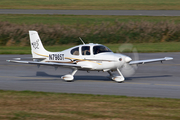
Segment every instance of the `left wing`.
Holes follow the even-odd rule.
[[[162,62],[163,61],[170,60],[174,59],[171,57],[166,57],[162,58],[154,59],[143,60],[133,61],[129,62],[130,65],[137,64],[142,64],[154,62],[158,62],[161,61]]]

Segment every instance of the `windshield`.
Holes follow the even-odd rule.
[[[112,52],[110,49],[105,46],[101,45],[97,45],[99,46],[95,46],[94,45],[93,50],[94,55],[99,53],[108,52]]]

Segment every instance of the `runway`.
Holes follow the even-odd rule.
[[[48,66],[42,66],[38,69],[36,65],[9,63],[4,60],[11,59],[17,57],[29,57],[32,55],[0,55],[0,90],[15,90],[20,91],[24,90],[37,91],[53,92],[68,93],[96,94],[105,95],[122,95],[126,96],[147,97],[174,98],[180,98],[180,53],[139,53],[140,59],[146,59],[166,57],[172,57],[175,59],[172,61],[166,61],[162,64],[158,62],[159,63],[154,63],[142,65],[139,65],[139,69],[135,72],[137,73],[131,77],[126,78],[125,83],[117,83],[111,80],[106,77],[108,74],[105,72],[92,72],[88,73],[85,71],[78,71],[75,76],[75,82],[66,82],[60,79],[61,76],[72,71],[70,69],[60,68],[56,70],[52,67]]]
[[[180,10],[29,10],[13,9],[0,9],[0,14],[41,14],[58,15],[114,15],[131,16],[180,16]]]

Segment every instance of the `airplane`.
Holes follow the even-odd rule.
[[[48,51],[44,48],[40,38],[37,31],[30,30],[29,33],[31,49],[32,56],[32,60],[30,61],[23,61],[23,58],[15,58],[12,60],[6,60],[9,62],[18,63],[31,64],[35,64],[39,67],[41,65],[54,66],[56,70],[59,67],[64,67],[72,69],[72,73],[64,75],[60,78],[66,81],[72,81],[74,80],[74,76],[78,70],[87,71],[101,71],[109,73],[109,77],[116,82],[119,83],[123,82],[125,79],[121,71],[123,71],[123,68],[127,68],[133,66],[133,65],[142,64],[161,61],[160,62],[174,59],[171,57],[167,57],[155,59],[139,60],[134,61],[128,56],[119,53],[115,53],[113,52],[107,47],[101,44],[95,44],[93,43],[85,44],[82,39],[79,40],[81,40],[83,44],[58,52],[52,52]],[[128,68],[126,72],[130,72]]]

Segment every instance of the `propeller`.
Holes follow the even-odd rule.
[[[138,60],[139,60],[139,56],[136,48],[131,44],[122,44],[119,48],[117,52],[119,52],[125,54],[125,55],[123,59],[123,60],[125,63],[120,69],[120,70],[125,77],[129,77],[133,75],[137,69],[138,68],[137,65],[130,65],[129,62],[133,60],[133,61]],[[129,53],[123,53],[125,52],[131,52]]]

